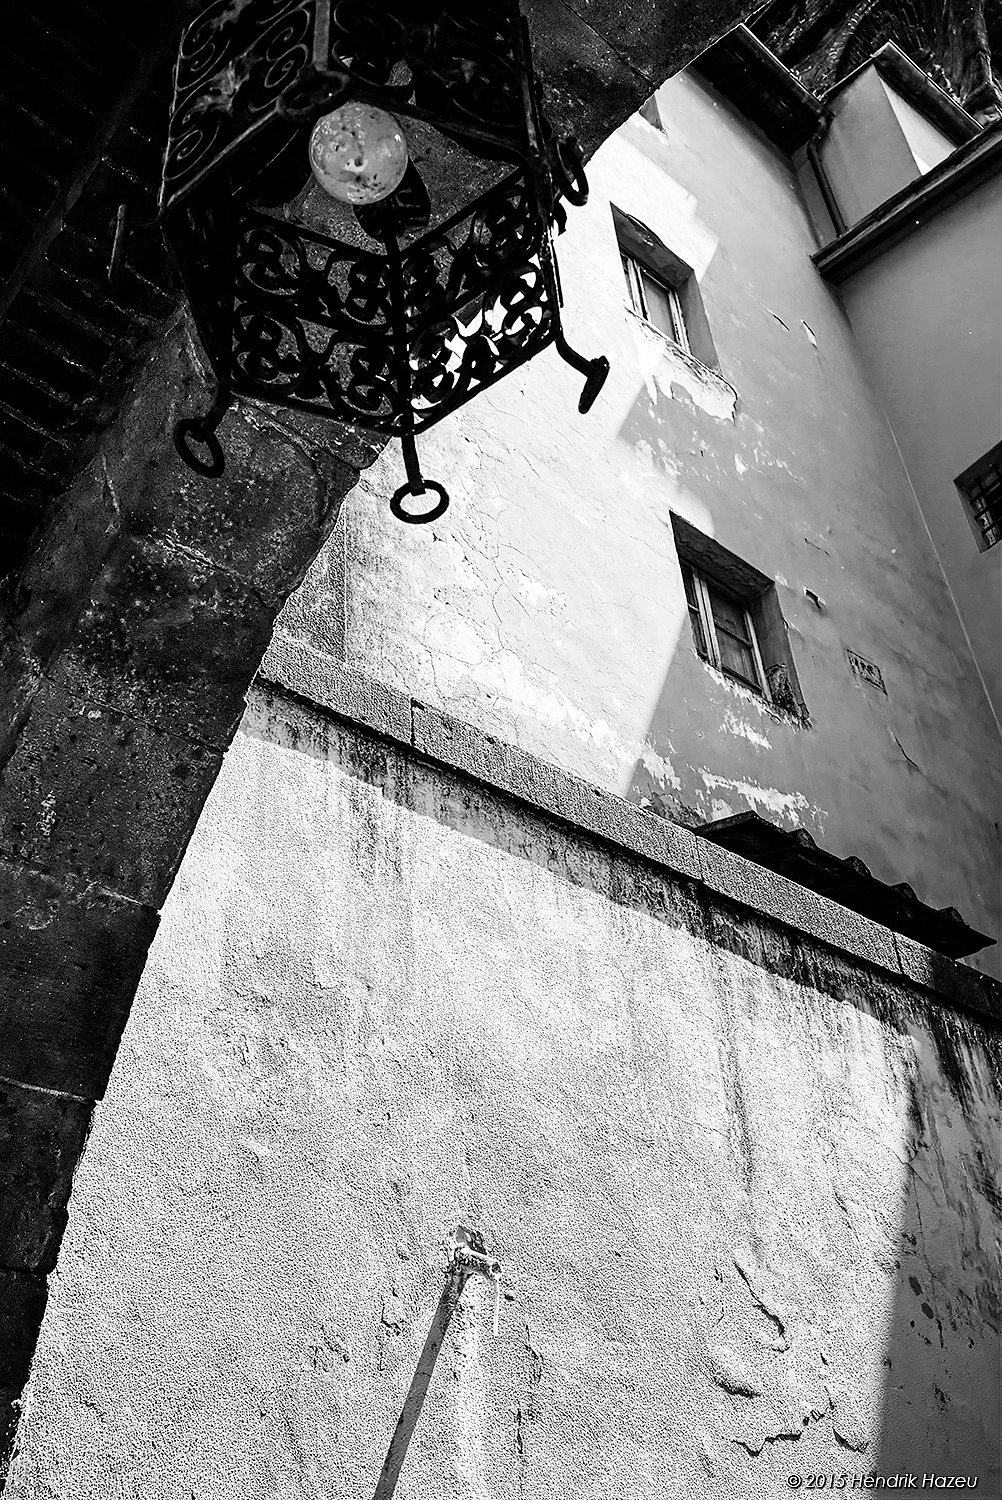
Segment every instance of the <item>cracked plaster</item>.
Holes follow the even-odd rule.
[[[589,416],[575,413],[580,380],[550,350],[421,439],[425,472],[446,482],[453,498],[447,516],[427,528],[401,528],[385,515],[386,497],[399,482],[400,456],[390,449],[373,465],[344,509],[337,543],[345,557],[343,659],[366,674],[518,745],[600,787],[694,823],[750,808],[807,831],[841,858],[853,853],[890,884],[906,880],[932,906],[955,905],[976,928],[996,933],[1000,853],[992,822],[998,798],[997,729],[896,450],[841,309],[809,260],[814,243],[791,168],[708,88],[683,75],[659,92],[664,133],[629,121],[590,161],[591,198],[558,241],[569,338],[587,353],[608,353],[613,373]],[[669,518],[673,511],[774,579],[812,724],[805,728],[699,659],[694,651]],[[672,396],[680,360],[627,309],[609,201],[644,221],[696,270],[727,386],[739,395],[729,421]],[[847,672],[847,647],[881,664],[889,689],[879,702]],[[298,608],[317,632],[326,607],[307,578]],[[996,973],[997,950],[970,961]]]
[[[323,720],[307,706],[256,693],[171,892],[107,1096],[97,1111],[35,1365],[9,1492],[13,1500],[315,1495],[346,1500],[370,1493],[441,1287],[447,1234],[455,1222],[476,1220],[504,1267],[501,1332],[492,1338],[490,1289],[471,1285],[445,1345],[403,1479],[405,1497],[564,1497],[573,1471],[575,1500],[714,1495],[766,1500],[797,1473],[923,1465],[990,1476],[994,1438],[978,1405],[995,1359],[999,1302],[992,1258],[998,1215],[983,1184],[997,1168],[997,1036],[957,1015],[940,1037],[927,1001],[856,966],[826,995],[710,944],[683,885],[465,787],[461,778]]]

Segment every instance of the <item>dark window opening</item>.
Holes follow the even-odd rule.
[[[751,614],[741,601],[683,562],[682,571],[694,642],[699,655],[723,672],[765,697],[771,697]]]
[[[692,268],[671,250],[646,226],[613,205],[612,211],[630,305],[636,314],[681,349],[707,367],[718,370],[719,362],[707,319],[698,283]]]
[[[659,279],[644,264],[622,251],[622,261],[633,308],[646,321],[688,352],[690,347],[680,298],[677,290]]]
[[[804,727],[810,723],[774,581],[674,514],[671,520],[679,557],[694,648],[704,661],[765,699],[772,706]]]
[[[965,501],[976,539],[981,550],[986,550],[1002,541],[1002,442],[954,481]]]

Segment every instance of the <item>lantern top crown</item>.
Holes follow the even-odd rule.
[[[227,165],[257,137],[268,136],[273,156],[281,153],[279,142],[349,97],[441,129],[479,155],[517,163],[533,149],[533,110],[525,109],[523,37],[518,5],[505,0],[484,0],[475,7],[402,0],[378,6],[358,0],[216,0],[186,29],[177,63],[171,131],[161,195],[161,212],[167,214],[214,172]],[[285,186],[276,170],[268,177],[262,165],[257,178],[246,185],[257,199]]]

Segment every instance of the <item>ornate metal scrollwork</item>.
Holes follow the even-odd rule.
[[[402,509],[403,498],[424,494],[413,437],[551,344],[588,377],[581,409],[590,405],[609,368],[605,360],[586,360],[567,345],[561,329],[550,225],[564,222],[560,198],[583,203],[588,189],[576,142],[555,140],[541,112],[525,27],[515,0],[483,0],[475,7],[410,0],[378,5],[358,0],[214,0],[185,33],[176,69],[175,98],[161,196],[163,229],[186,284],[199,331],[227,402],[231,391],[315,412],[403,439],[408,481],[393,499],[393,512],[408,521],[430,520],[449,503],[440,486],[438,502],[417,514]],[[485,191],[443,212],[440,187],[433,202],[413,162],[396,192],[386,202],[355,210],[358,230],[342,240],[306,226],[290,208],[310,179],[305,139],[318,116],[349,97],[388,110],[423,133],[436,132],[444,150],[491,165]],[[218,401],[207,417],[178,424],[178,450],[199,473],[220,473],[223,460],[215,431],[223,411]]]

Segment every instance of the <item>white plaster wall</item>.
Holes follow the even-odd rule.
[[[919,171],[923,175],[952,154],[957,145],[951,140],[893,88],[881,79],[882,85],[914,158]]]
[[[426,528],[400,526],[387,514],[386,501],[403,476],[394,444],[347,503],[334,540],[284,614],[281,629],[327,651],[331,617],[344,618],[342,653],[363,672],[501,736],[601,786],[698,822],[751,809],[788,827],[803,826],[836,855],[858,855],[884,881],[907,881],[932,906],[956,905],[976,928],[998,935],[1000,769],[997,730],[969,647],[899,454],[841,305],[810,263],[815,244],[790,164],[710,90],[683,75],[658,93],[664,133],[637,116],[605,144],[589,166],[592,195],[558,243],[569,337],[585,354],[607,353],[613,373],[590,415],[576,413],[581,380],[550,350],[430,432],[420,442],[425,471],[446,483],[454,500],[444,519]],[[706,667],[693,650],[669,518],[675,510],[776,581],[813,727],[805,733],[768,711],[759,698]],[[609,202],[641,219],[696,270],[721,365],[719,377],[702,373],[628,310]],[[847,648],[877,663],[888,685],[886,697],[851,676]],[[974,964],[998,970],[991,950]]]
[[[997,1107],[976,1025],[953,1021],[946,1053],[902,996],[845,975],[839,1001],[775,976],[698,938],[685,896],[573,839],[331,730],[305,711],[257,699],[229,755],[171,893],[112,1080],[75,1182],[68,1229],[35,1362],[8,1494],[14,1500],[358,1500],[371,1492],[442,1284],[445,1235],[461,1219],[481,1224],[505,1268],[500,1336],[491,1337],[489,1295],[472,1285],[446,1343],[398,1495],[406,1500],[645,1500],[649,1497],[775,1497],[791,1473],[892,1471],[894,1466],[976,1473],[991,1494],[998,1311],[993,1218],[984,1187],[995,1169]]]
[[[886,86],[876,67],[867,66],[829,100],[833,118],[820,147],[822,161],[837,203],[847,224],[853,226],[927,169],[916,158],[914,132],[907,126],[893,91]]]
[[[1002,232],[1002,180],[988,181],[852,277],[843,290],[845,304],[882,401],[894,427],[922,511],[955,598],[996,715],[1002,721],[1002,545],[981,552],[954,480],[1000,441],[1002,433],[1002,271],[998,250]]]

